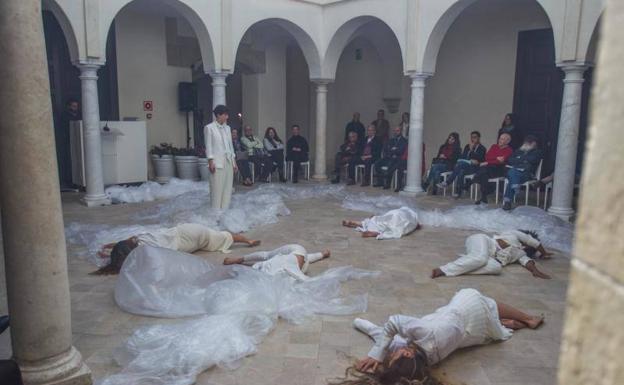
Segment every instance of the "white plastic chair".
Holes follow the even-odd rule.
[[[289,178],[292,182],[293,178],[294,172],[293,166],[293,162],[291,161],[287,161],[286,160],[285,165],[286,174],[289,175]],[[301,162],[300,164],[304,169],[305,180],[309,180],[310,178],[310,161],[305,161],[307,162]]]
[[[445,171],[447,172],[443,172],[439,175],[442,177],[442,181],[446,183],[446,182],[448,178],[452,173],[452,171]],[[429,168],[426,173],[424,180],[428,179],[431,168]],[[443,196],[446,196],[447,187],[443,188]],[[435,186],[435,185],[440,182],[436,181],[433,181],[431,186]],[[452,191],[454,192],[454,184],[452,187]]]
[[[500,183],[505,181],[507,177],[498,177],[496,178],[492,178],[488,179],[489,184],[490,183],[494,183],[496,184],[495,195],[495,202],[498,206],[499,202],[500,188]],[[478,191],[477,190],[479,186],[478,184],[474,183],[472,183],[471,188],[471,196],[472,198],[474,194],[474,200],[478,199],[477,198]]]
[[[356,183],[361,183],[363,180],[363,174],[365,169],[365,165],[361,164],[355,166],[355,179]]]
[[[393,189],[397,189],[396,188],[398,184],[398,169],[395,169],[395,170],[392,177],[391,185]],[[371,185],[374,185],[374,172],[375,168],[373,165],[371,168]],[[384,171],[387,171],[388,169],[387,165],[380,168]]]

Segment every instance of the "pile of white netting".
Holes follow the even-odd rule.
[[[448,210],[428,210],[417,207],[415,200],[399,196],[388,195],[373,196],[361,193],[357,194],[349,194],[344,198],[343,207],[350,209],[380,214],[392,209],[407,206],[417,211],[419,220],[422,225],[430,226],[480,230],[487,232],[499,232],[507,230],[531,230],[536,232],[545,246],[559,250],[569,254],[571,252],[574,229],[573,225],[549,214],[543,210],[533,206],[520,206],[509,212],[504,211],[500,208],[489,208],[485,206],[472,204],[454,207]]]
[[[193,191],[201,191],[205,194],[209,194],[209,184],[206,182],[201,182],[172,178],[167,184],[161,184],[156,182],[150,181],[137,186],[113,186],[106,188],[105,193],[113,203],[131,203],[146,202],[171,198]]]
[[[193,316],[199,317],[177,323],[150,326],[137,329],[123,346],[114,353],[115,360],[122,368],[120,372],[100,381],[98,385],[189,385],[194,383],[198,374],[216,365],[233,368],[240,359],[256,352],[256,347],[273,328],[278,317],[297,323],[315,314],[345,315],[365,312],[367,307],[367,294],[341,295],[341,282],[354,279],[375,278],[379,273],[345,266],[331,269],[320,275],[299,283],[285,274],[272,275],[244,266],[225,266],[212,264],[199,257],[166,249],[142,246],[131,252],[123,266],[115,290],[115,300],[122,309],[134,314],[173,318]]]

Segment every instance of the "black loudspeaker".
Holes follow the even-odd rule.
[[[180,82],[178,85],[178,93],[179,111],[186,112],[193,111],[197,104],[197,92],[196,87],[194,83],[186,82]]]

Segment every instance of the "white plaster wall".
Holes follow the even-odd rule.
[[[446,138],[449,132],[456,131],[460,133],[462,145],[466,143],[470,131],[479,130],[482,134],[482,141],[487,147],[496,141],[497,132],[505,113],[511,112],[513,105],[517,42],[517,31],[549,27],[549,22],[538,4],[529,5],[516,2],[508,4],[493,0],[482,0],[464,11],[450,28],[441,46],[435,75],[428,80],[425,92],[425,118],[424,138],[427,150],[427,163],[439,146]]]
[[[163,142],[170,142],[178,146],[186,146],[186,123],[184,114],[178,111],[177,89],[178,83],[191,81],[191,69],[167,66],[166,54],[165,22],[163,17],[130,12],[122,12],[116,20],[117,56],[119,105],[120,118],[129,117],[137,117],[144,120],[147,114],[143,110],[143,100],[152,100],[154,104],[153,118],[147,121],[147,135],[148,147]]]

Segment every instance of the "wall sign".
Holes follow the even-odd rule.
[[[149,101],[143,101],[143,110],[146,111],[153,111],[153,102],[148,100]]]

